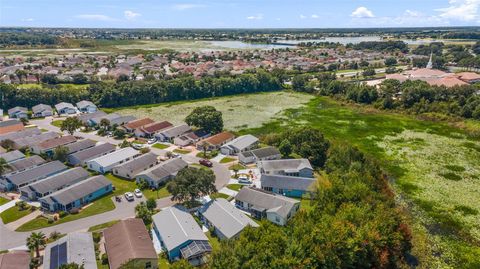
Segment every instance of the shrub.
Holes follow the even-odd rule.
[[[77,208],[72,209],[70,210],[70,214],[78,214],[79,213],[79,209]]]
[[[64,211],[60,211],[59,213],[59,217],[62,218],[68,215],[68,213]]]
[[[106,265],[107,263],[108,265],[108,257],[106,253],[103,253],[101,257],[101,260],[102,264]]]
[[[54,218],[52,217],[48,217],[47,220],[48,223],[51,224],[54,222]]]
[[[95,243],[99,243],[101,239],[102,235],[101,232],[95,232],[91,235],[93,236],[93,240]]]

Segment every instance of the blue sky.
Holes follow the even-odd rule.
[[[403,26],[407,27],[436,26],[480,26],[480,0],[184,0],[41,0],[0,0],[0,26],[68,27],[103,27],[126,28],[280,28],[332,28],[355,27],[392,27]]]

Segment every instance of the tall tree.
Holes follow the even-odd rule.
[[[167,184],[167,189],[172,195],[171,200],[181,202],[186,202],[191,205],[195,204],[195,200],[203,196],[208,195],[217,191],[215,185],[215,176],[211,170],[188,167],[179,172],[175,178]]]
[[[82,122],[76,117],[68,117],[62,122],[60,130],[62,131],[66,131],[71,135],[73,135],[76,130],[82,127]]]
[[[203,106],[195,108],[186,118],[185,121],[189,125],[197,127],[211,133],[218,133],[222,131],[223,127],[223,122],[222,113],[211,106]]]
[[[144,224],[148,226],[149,225],[152,223],[152,217],[153,213],[152,210],[149,209],[146,203],[142,201],[140,204],[136,205],[135,210],[136,218],[139,218],[143,220]]]
[[[9,165],[7,162],[4,158],[0,158],[0,175],[4,175],[2,174],[5,173],[10,166]]]
[[[40,249],[45,247],[47,238],[43,232],[32,232],[32,233],[27,239],[26,245],[31,251],[35,251],[36,255],[36,257],[39,257],[40,255]]]
[[[65,162],[67,161],[67,157],[69,153],[69,149],[65,146],[59,146],[55,148],[54,151],[53,159],[56,160],[63,162]]]

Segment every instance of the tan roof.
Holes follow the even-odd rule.
[[[396,74],[398,73],[394,74],[386,74],[386,79],[390,79],[399,80],[400,82],[404,82],[404,81],[408,80],[408,77],[404,75],[400,74]]]
[[[173,124],[167,121],[162,121],[164,122],[156,122],[152,123],[142,126],[141,130],[147,133],[153,133],[170,127],[174,125]]]
[[[221,132],[221,133],[214,135],[205,139],[198,143],[201,143],[206,142],[214,145],[219,145],[225,142],[226,141],[233,139],[235,137],[232,133],[228,132]]]
[[[24,129],[24,125],[20,122],[12,124],[11,125],[3,126],[0,127],[0,134],[4,134],[13,132],[20,131]]]
[[[472,72],[462,72],[455,74],[462,80],[468,80],[466,81],[473,80],[480,80],[480,75],[476,73]]]
[[[40,143],[39,146],[40,148],[44,149],[48,149],[55,148],[59,146],[62,146],[67,144],[72,143],[76,141],[76,139],[75,137],[70,135],[66,135],[66,136],[59,137],[51,139],[46,140]]]
[[[441,77],[446,75],[449,74],[445,72],[440,70],[435,69],[419,68],[421,69],[417,69],[404,72],[414,78],[433,77]]]
[[[0,269],[29,269],[30,259],[30,254],[26,251],[13,251],[8,253],[0,254]]]
[[[152,119],[148,118],[144,118],[140,119],[131,121],[124,125],[126,128],[131,129],[136,129],[140,127],[154,122]]]
[[[427,80],[427,81],[430,85],[439,86],[453,87],[456,86],[465,85],[469,84],[455,77],[451,76],[447,77],[443,77],[445,78]]]
[[[115,269],[120,268],[121,265],[132,259],[156,259],[158,258],[151,239],[142,220],[140,219],[133,218],[131,219],[123,220],[109,228],[104,230],[105,246],[106,252],[107,252],[110,269]]]

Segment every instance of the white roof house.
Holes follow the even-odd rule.
[[[229,155],[233,155],[237,154],[241,152],[244,152],[253,148],[257,146],[259,139],[252,135],[247,134],[249,135],[244,135],[236,138],[233,140],[222,146],[220,150],[221,150],[222,154]]]
[[[140,155],[139,151],[136,150],[130,147],[126,147],[128,148],[123,148],[108,154],[93,159],[86,162],[88,169],[96,171],[100,173],[105,173],[110,171],[114,167],[121,164],[126,162]]]
[[[56,109],[58,114],[75,114],[76,112],[76,108],[70,103],[62,102],[55,105],[55,109]]]

